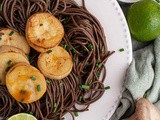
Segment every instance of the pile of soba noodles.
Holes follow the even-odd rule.
[[[79,6],[74,0],[1,0],[0,7],[0,28],[10,28],[24,35],[25,35],[25,31],[26,23],[29,17],[34,14],[38,12],[48,12],[56,17],[60,20],[63,25],[65,29],[65,35],[60,45],[66,49],[69,53],[74,61],[74,65],[72,71],[69,76],[59,81],[46,78],[47,82],[47,90],[44,96],[38,101],[31,104],[26,104],[18,102],[12,98],[7,89],[5,85],[0,85],[0,118],[5,119],[15,114],[23,112],[32,114],[39,120],[59,120],[63,119],[66,113],[70,113],[74,120],[74,113],[83,112],[89,110],[89,106],[96,101],[101,98],[105,91],[105,87],[103,83],[105,79],[106,75],[106,71],[105,64],[107,60],[113,52],[109,52],[107,48],[106,40],[103,29],[98,20],[92,15],[88,12],[83,1],[82,0],[83,6]],[[37,63],[36,63],[39,53],[32,49],[30,55],[30,63],[36,67],[37,67]],[[54,104],[56,103],[56,110]]]

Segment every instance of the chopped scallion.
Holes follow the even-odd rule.
[[[75,117],[78,117],[78,112],[74,112]]]
[[[90,86],[86,85],[82,85],[82,88],[85,89],[89,90],[90,88]]]
[[[30,79],[34,81],[37,79],[33,76],[31,76]]]
[[[101,63],[99,63],[98,66],[98,68],[101,68],[103,64]]]
[[[54,114],[56,112],[57,108],[57,104],[55,102],[54,104]]]
[[[45,81],[47,82],[45,83],[50,84],[50,81],[48,80]]]
[[[10,36],[12,36],[14,33],[14,31],[11,31],[9,35]]]
[[[42,90],[41,89],[40,85],[37,85],[37,90],[38,92]]]
[[[2,11],[2,3],[0,6],[0,11]]]
[[[147,98],[147,93],[145,93],[143,97],[143,98]]]
[[[63,85],[62,80],[59,84],[59,86],[62,86]]]
[[[91,84],[93,80],[91,79],[90,78],[89,84]]]
[[[120,52],[123,52],[124,50],[124,48],[119,49]]]
[[[88,48],[90,51],[93,49],[93,45],[91,44],[90,45],[89,43]]]
[[[109,90],[110,88],[110,86],[108,86],[104,88],[106,89],[104,90]]]
[[[30,58],[28,54],[26,54],[26,57],[29,59]]]
[[[10,59],[8,62],[8,64],[9,66],[12,62]]]
[[[48,54],[52,52],[52,50],[48,50],[47,52]]]
[[[24,99],[20,99],[22,100],[19,102],[23,103],[24,101]]]
[[[62,47],[65,49],[67,49],[67,45],[66,44]]]
[[[82,99],[82,95],[81,97],[80,95],[78,101],[80,101],[81,103]]]
[[[25,91],[23,90],[20,91],[21,94],[25,94]]]

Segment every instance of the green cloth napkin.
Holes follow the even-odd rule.
[[[123,94],[120,104],[113,116],[112,116],[110,120],[118,120],[126,118],[133,114],[133,113],[135,109],[135,102],[136,100],[142,98],[147,92],[147,99],[160,109],[160,37],[158,37],[153,43],[146,47],[139,50],[135,51],[133,56],[133,60],[129,68],[128,69],[126,76],[125,85],[126,89]]]

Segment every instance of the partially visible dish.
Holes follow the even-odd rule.
[[[100,99],[106,90],[110,89],[110,87],[103,84],[106,76],[106,69],[105,64],[109,58],[114,52],[108,51],[106,40],[102,26],[94,16],[88,12],[83,1],[83,5],[81,8],[74,0],[66,0],[58,1],[50,0],[45,2],[43,1],[23,1],[25,0],[16,1],[4,0],[2,3],[2,11],[8,11],[6,12],[1,12],[0,20],[4,24],[0,27],[8,27],[12,29],[15,29],[24,35],[26,35],[26,39],[29,45],[33,48],[29,55],[29,60],[31,65],[25,63],[19,62],[10,67],[9,71],[7,71],[6,80],[6,86],[0,86],[1,90],[0,93],[7,98],[2,104],[9,106],[9,110],[5,109],[0,115],[4,119],[14,114],[21,112],[32,112],[37,119],[62,119],[66,113],[70,113],[74,119],[73,112],[77,118],[79,112],[88,111],[88,107]],[[7,19],[8,13],[12,14],[11,19]],[[82,108],[77,107],[77,104],[84,107]],[[25,105],[25,110],[20,108]],[[23,10],[16,9],[22,7]],[[10,6],[12,6],[12,10],[10,11]],[[36,69],[37,66],[40,70]],[[19,49],[23,49],[23,47]],[[0,110],[4,108],[0,108]],[[10,101],[12,102],[5,102]]]

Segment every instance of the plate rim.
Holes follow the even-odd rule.
[[[123,11],[120,6],[117,0],[103,0],[107,2],[109,1],[112,5],[113,6],[116,13],[118,13],[118,16],[121,17],[121,22],[123,25],[123,30],[125,35],[126,41],[125,39],[127,46],[127,52],[125,53],[129,54],[126,56],[128,56],[127,58],[128,64],[129,66],[132,61],[133,57],[132,41],[130,32],[127,21],[123,12]],[[104,118],[101,119],[104,120],[109,120],[112,116],[116,110],[116,109],[118,106],[122,97],[123,91],[124,93],[125,88],[124,84],[125,80],[123,82],[122,91],[121,89],[119,96],[118,94],[117,100],[114,101],[115,104],[111,107],[113,108],[108,111],[110,112],[106,114]]]

